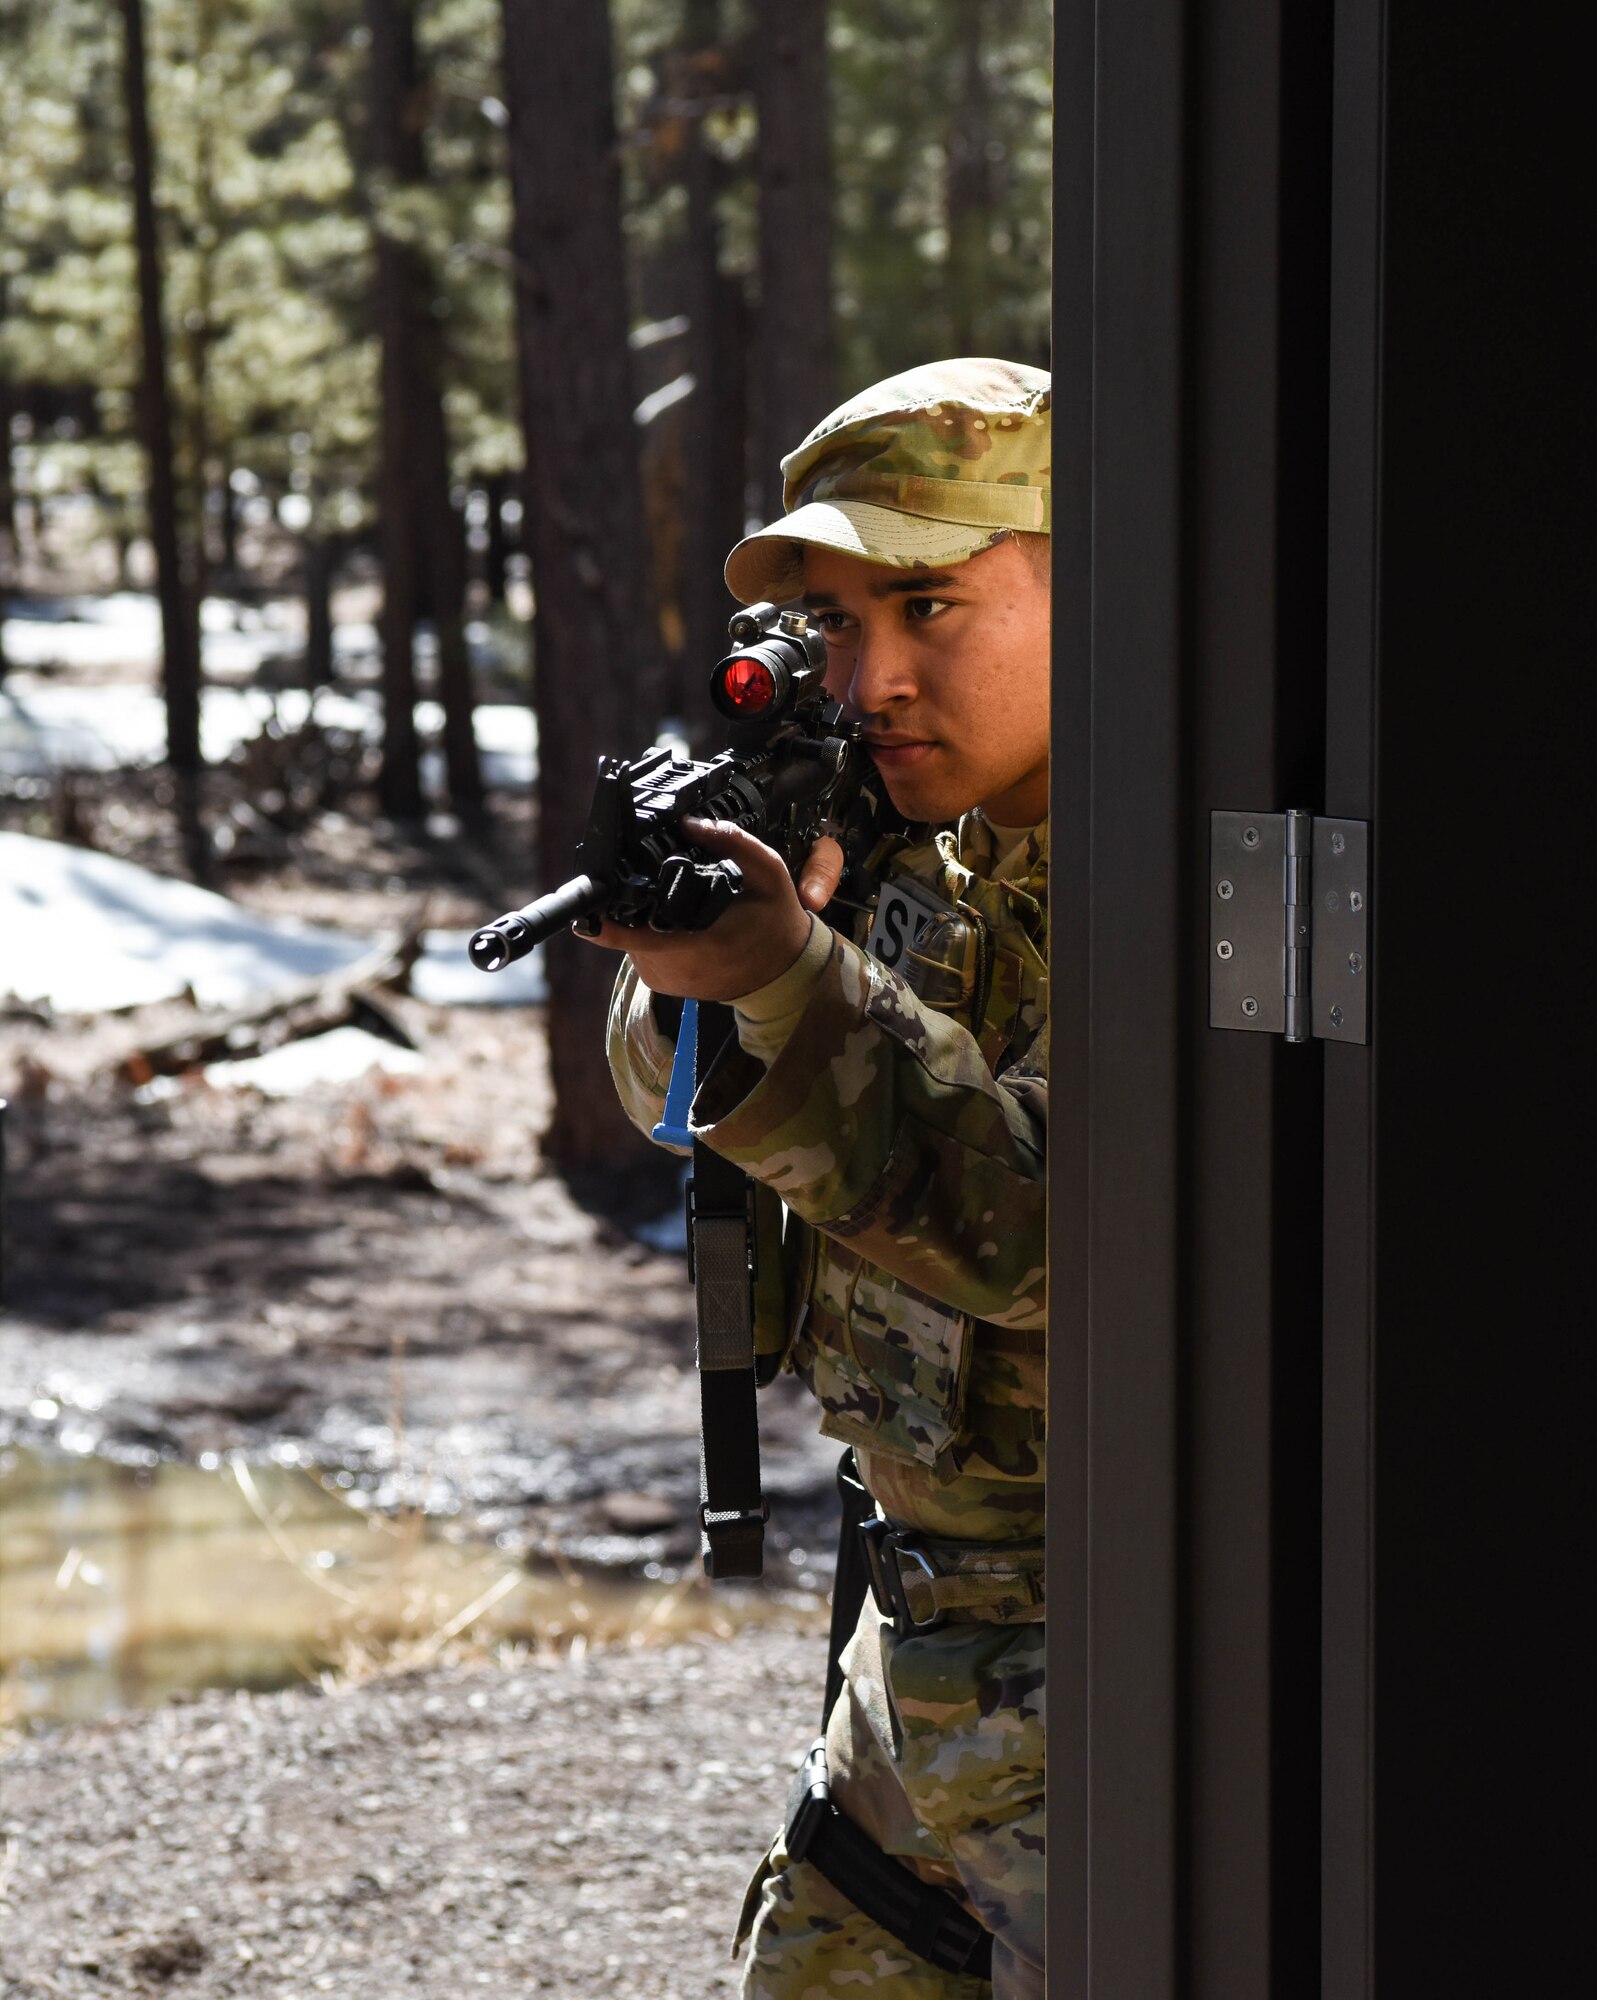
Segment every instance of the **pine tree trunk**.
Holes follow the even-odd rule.
[[[14,483],[12,469],[12,440],[11,425],[15,398],[9,383],[0,376],[0,687],[4,684],[8,668],[5,646],[4,625],[9,596],[18,576]],[[4,316],[6,302],[4,282],[0,279],[0,321]]]
[[[613,108],[609,12],[599,0],[503,0],[505,96],[509,109],[521,385],[528,450],[524,526],[535,591],[534,701],[539,735],[539,877],[545,889],[568,877],[588,812],[600,753],[634,753],[649,741],[653,719],[640,695],[657,642],[647,597],[647,566],[627,338],[628,313],[620,225],[620,176]],[[603,1056],[607,1004],[616,969],[614,956],[563,937],[548,945],[549,1033],[555,1104],[544,1152],[568,1174],[625,1174],[650,1154],[622,1115]]]
[[[684,671],[677,712],[700,736],[722,734],[708,698],[709,670],[727,649],[726,623],[735,607],[722,576],[727,551],[743,532],[746,481],[747,319],[740,284],[720,269],[721,231],[716,207],[724,172],[705,136],[702,118],[691,121],[686,172],[688,211],[684,255],[689,364],[696,385],[685,407],[687,501],[683,583]],[[686,71],[699,98],[711,98],[728,87],[719,0],[688,0],[684,18]]]
[[[957,49],[958,82],[950,137],[946,186],[946,218],[948,237],[948,294],[951,351],[959,356],[985,352],[983,299],[988,281],[988,241],[993,209],[993,169],[987,151],[992,132],[991,97],[984,66],[988,0],[967,0],[958,13]]]
[[[421,142],[415,107],[417,76],[411,0],[365,0],[370,39],[370,166],[376,178],[376,313],[381,344],[378,492],[379,552],[384,585],[380,626],[383,663],[384,731],[379,792],[384,811],[399,820],[417,820],[423,812],[415,715],[416,688],[413,646],[418,575],[415,424],[412,397],[416,375],[415,254],[387,231],[381,212],[383,194],[422,175]]]
[[[305,658],[306,683],[313,688],[331,685],[334,677],[333,670],[331,595],[333,556],[331,540],[325,531],[313,528],[302,544],[307,632]]]
[[[424,321],[419,327],[415,351],[418,372],[412,398],[418,445],[416,531],[437,645],[438,679],[437,694],[444,713],[444,747],[448,792],[455,812],[466,821],[481,818],[484,796],[473,714],[474,703],[465,630],[466,555],[464,522],[452,504],[446,416],[442,394],[440,345],[434,328]]]
[[[237,499],[231,484],[232,464],[225,458],[220,466],[220,477],[217,491],[222,563],[231,587],[240,576],[238,542],[238,514]]]
[[[483,485],[487,506],[486,545],[483,556],[482,576],[490,606],[503,606],[506,600],[511,539],[503,510],[511,489],[510,476],[503,472],[485,477]]]
[[[759,325],[759,466],[764,513],[768,520],[781,512],[782,485],[779,458],[792,450],[836,403],[835,348],[832,307],[832,180],[827,45],[827,0],[757,0],[755,79],[758,119],[760,320]]]
[[[185,550],[179,530],[173,435],[154,201],[154,156],[148,116],[143,0],[120,0],[125,36],[125,91],[132,178],[142,349],[140,410],[149,470],[149,512],[163,636],[163,692],[166,715],[168,760],[173,776],[180,835],[189,870],[198,881],[208,874],[209,850],[201,810],[202,761],[200,735],[201,671],[197,588],[192,551]]]

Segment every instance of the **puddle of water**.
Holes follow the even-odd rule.
[[[303,1469],[232,1460],[214,1471],[183,1464],[132,1466],[15,1448],[0,1452],[0,1721],[84,1720],[116,1707],[148,1705],[205,1687],[275,1688],[327,1672],[359,1676],[381,1665],[422,1666],[459,1644],[553,1646],[661,1638],[804,1614],[766,1592],[714,1593],[697,1573],[653,1584],[564,1565],[528,1568],[479,1542],[449,1540],[419,1514],[396,1520],[361,1512],[334,1485]]]

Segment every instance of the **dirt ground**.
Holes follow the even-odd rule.
[[[7,1311],[0,1318],[0,1443],[186,1461],[231,1450],[348,1471],[382,1509],[426,1508],[509,1549],[653,1571],[696,1567],[697,1399],[685,1258],[635,1233],[677,1199],[671,1175],[601,1214],[577,1199],[537,1153],[550,1087],[538,1009],[430,1007],[385,999],[425,1058],[418,1074],[321,1087],[281,1101],[191,1078],[154,1092],[112,1078],[113,1057],[172,1019],[174,1007],[82,1020],[0,1014],[0,1093],[9,1096]],[[132,1992],[378,2000],[493,1990],[689,1998],[736,1984],[725,1952],[745,1879],[781,1811],[791,1766],[811,1734],[824,1668],[818,1602],[829,1578],[834,1453],[791,1383],[764,1399],[763,1452],[773,1511],[768,1574],[809,1585],[810,1614],[683,1645],[551,1653],[273,1694],[227,1694],[13,1736],[0,1769],[0,1987],[3,2000]],[[374,933],[426,891],[433,925],[464,926],[520,897],[526,812],[503,806],[487,835],[404,838],[359,810],[316,821],[276,860],[231,869],[218,885],[252,906]],[[82,779],[66,801],[71,831],[150,866],[176,857],[151,779]],[[0,826],[49,833],[61,799],[0,799]]]
[[[479,1990],[644,2000],[693,2000],[737,1988],[728,1950],[745,1882],[782,1812],[789,1772],[814,1733],[822,1642],[752,1631],[724,1641],[405,1676],[335,1695],[224,1696],[27,1740],[10,1753],[0,1808],[0,2000],[85,2000],[100,1994],[168,1992],[192,2000],[242,1997],[453,2000]]]

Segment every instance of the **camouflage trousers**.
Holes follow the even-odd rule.
[[[867,1597],[859,1625],[844,1654],[845,1686],[829,1720],[827,1746],[834,1800],[885,1851],[968,1906],[995,1933],[992,2000],[1043,2000],[1044,1626],[953,1623],[929,1633],[896,1638]],[[984,1982],[937,1970],[863,1915],[814,1866],[789,1861],[780,1834],[750,1886],[737,1941],[749,1945],[743,2000],[847,2000],[856,1989],[878,1988],[900,2000],[986,2000]]]

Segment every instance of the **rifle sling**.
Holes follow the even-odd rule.
[[[762,1573],[764,1526],[769,1510],[762,1493],[759,1458],[754,1325],[753,1218],[750,1181],[741,1169],[695,1138],[689,1206],[689,1232],[698,1328],[697,1350],[701,1395],[701,1547],[707,1573],[713,1578],[756,1577]],[[699,1010],[695,1079],[701,1082],[735,1028],[730,1007],[702,1003]]]

